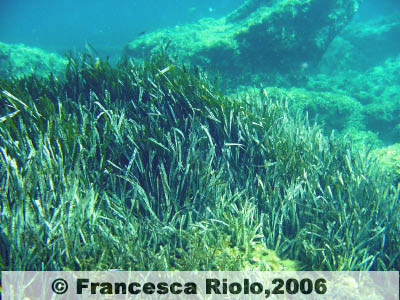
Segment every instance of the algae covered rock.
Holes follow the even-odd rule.
[[[375,18],[371,20],[352,23],[347,26],[339,36],[334,39],[324,55],[321,61],[320,67],[321,71],[333,73],[339,71],[345,71],[350,68],[362,71],[382,63],[388,58],[396,56],[400,54],[400,21],[400,13],[388,16]]]
[[[322,74],[317,74],[309,77],[306,88],[309,90],[320,92],[327,92],[339,95],[353,99],[362,105],[363,124],[366,129],[378,133],[381,140],[388,144],[397,142],[400,131],[400,54],[399,56],[387,58],[382,64],[372,67],[361,73],[353,70],[333,73],[332,75]]]
[[[278,98],[284,98],[288,102],[289,106],[295,109],[307,112],[311,120],[317,120],[324,125],[328,133],[333,129],[339,131],[345,130],[349,128],[355,128],[362,129],[363,127],[362,105],[356,100],[348,96],[327,92],[322,92],[310,91],[305,89],[299,88],[284,89],[278,88],[267,88],[266,90],[271,97]]]
[[[263,89],[264,95],[277,101],[286,102],[288,106],[293,113],[301,112],[303,114],[307,114],[310,121],[312,122],[316,121],[323,126],[325,133],[329,135],[332,130],[334,130],[342,133],[346,133],[350,130],[354,130],[359,131],[364,129],[364,124],[363,107],[357,100],[349,96],[337,93],[329,92],[308,90],[303,88],[293,88],[267,87]],[[257,89],[242,86],[237,92],[242,95],[251,94],[256,97],[261,92]]]
[[[299,115],[307,115],[308,120],[312,123],[316,122],[323,128],[324,134],[329,135],[334,131],[337,135],[350,137],[353,145],[353,149],[364,150],[369,147],[378,148],[383,146],[383,142],[379,138],[380,136],[370,128],[366,111],[366,107],[355,98],[347,94],[343,91],[332,89],[332,92],[324,91],[324,84],[328,85],[330,81],[324,82],[321,77],[319,81],[313,84],[323,83],[319,88],[314,86],[314,89],[274,87],[271,86],[263,88],[261,93],[266,97],[282,103],[286,103],[293,116]],[[245,97],[243,98],[258,97],[260,94],[260,90],[253,87],[245,86],[239,86],[235,93],[229,95],[232,97]],[[393,130],[400,130],[400,125],[399,127]],[[327,79],[327,76],[322,77]]]
[[[369,63],[378,63],[389,57],[398,55],[400,52],[400,13],[392,15],[374,19],[364,23],[362,22],[356,23],[344,30],[342,35],[344,39],[350,42],[355,48],[356,52],[366,58],[366,63],[369,59]]]
[[[282,71],[300,66],[304,62],[311,64],[317,63],[331,41],[351,19],[358,7],[358,1],[354,0],[296,0],[274,1],[248,0],[239,8],[227,16],[219,19],[204,19],[195,24],[184,25],[157,31],[138,38],[129,43],[124,50],[126,55],[140,58],[147,57],[161,45],[167,45],[171,52],[182,60],[201,65],[220,71],[232,74],[245,71],[250,72],[258,71],[264,72],[278,69]]]
[[[374,150],[373,155],[375,155],[377,158],[380,164],[391,174],[399,180],[400,180],[400,144],[397,143],[390,146]]]
[[[6,44],[0,42],[0,77],[4,78],[11,77],[21,77],[25,75],[29,75],[34,74],[38,76],[46,76],[51,73],[58,74],[64,70],[68,61],[55,53],[50,53],[38,48],[28,47],[22,44]]]
[[[235,246],[231,246],[226,242],[226,246],[220,249],[216,250],[215,255],[214,263],[218,270],[234,270],[237,268],[248,271],[293,271],[300,270],[305,267],[298,261],[280,258],[274,250],[268,248],[262,243],[253,241],[247,249]]]

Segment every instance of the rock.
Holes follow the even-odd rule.
[[[22,77],[22,76],[34,74],[38,76],[46,76],[52,73],[57,75],[63,72],[68,61],[55,53],[50,53],[38,48],[27,47],[22,44],[8,44],[0,42],[0,78],[15,77]]]
[[[269,98],[275,101],[286,102],[291,111],[295,114],[300,111],[303,115],[307,114],[311,123],[316,122],[322,125],[326,134],[330,135],[332,130],[341,133],[347,133],[348,130],[354,128],[360,131],[365,129],[364,123],[363,109],[362,105],[355,99],[349,96],[329,92],[317,91],[312,91],[301,88],[264,87],[262,92]],[[249,95],[255,97],[260,94],[260,90],[249,87],[242,87],[236,92],[242,97]],[[233,93],[230,97],[234,97]]]
[[[388,58],[400,54],[400,13],[398,13],[393,15],[375,19],[364,23],[357,23],[347,28],[343,32],[342,37],[353,45],[358,55],[362,54],[366,58],[365,61],[369,61],[368,65],[382,63]]]
[[[350,68],[355,70],[364,71],[367,69],[383,63],[390,57],[394,57],[400,54],[400,13],[388,16],[375,18],[366,22],[358,22],[348,25],[339,36],[334,39],[321,60],[320,67],[321,72],[332,73],[346,71]]]
[[[379,163],[393,178],[395,182],[399,183],[400,181],[400,145],[399,143],[378,149],[375,149],[372,153],[377,159]]]
[[[256,72],[285,71],[289,69],[298,68],[304,63],[312,65],[317,63],[331,41],[351,19],[358,7],[358,0],[249,0],[228,16],[218,19],[203,19],[196,23],[159,30],[137,38],[128,44],[124,51],[125,55],[143,59],[158,49],[160,45],[167,45],[170,53],[177,56],[182,61],[207,67],[209,69],[233,75],[245,72]]]
[[[362,114],[364,118],[363,124],[367,130],[375,132],[384,143],[389,144],[397,142],[400,135],[400,54],[396,57],[389,57],[382,63],[376,66],[369,68],[363,72],[349,68],[340,72],[341,71],[310,76],[307,84],[306,89],[318,92],[327,92],[349,97],[354,99],[362,105]]]

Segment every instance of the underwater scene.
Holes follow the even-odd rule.
[[[400,271],[400,0],[205,0],[97,1],[3,0],[0,7],[0,270],[246,270],[279,271],[292,270],[357,271],[361,270]]]

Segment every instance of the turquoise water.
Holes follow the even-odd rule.
[[[86,1],[20,0],[2,0],[0,4],[0,41],[8,43],[23,43],[30,46],[40,47],[51,50],[83,49],[85,42],[89,42],[100,51],[118,51],[127,43],[141,33],[151,31],[162,27],[195,21],[202,17],[220,17],[239,6],[242,0],[197,1],[193,0],[169,0],[131,1],[127,0],[117,1],[108,0],[100,1],[90,0]]]
[[[71,49],[83,50],[85,42],[89,42],[101,51],[109,53],[120,49],[138,34],[151,31],[162,27],[195,21],[203,17],[221,17],[239,6],[244,0],[221,0],[217,1],[207,0],[202,1],[190,0],[165,0],[135,1],[124,0],[116,2],[110,0],[96,1],[90,0],[86,1],[18,0],[2,0],[0,4],[0,41],[7,43],[23,43],[30,46],[40,47],[45,49],[63,51]],[[366,0],[362,5],[356,19],[367,19],[377,15],[383,15],[400,9],[400,2],[396,0],[386,0],[382,1]]]
[[[365,20],[375,17],[378,15],[385,15],[390,14],[394,12],[399,12],[400,8],[400,2],[396,0],[385,0],[381,1],[365,0],[360,7],[359,13],[356,17],[356,19]]]

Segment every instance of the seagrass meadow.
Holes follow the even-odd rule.
[[[398,178],[380,168],[372,156],[352,149],[350,140],[323,135],[319,127],[310,125],[303,116],[290,114],[284,101],[273,101],[262,88],[259,95],[237,99],[222,95],[218,89],[218,82],[212,83],[198,68],[177,64],[162,51],[147,61],[139,64],[127,59],[114,66],[103,60],[86,55],[76,58],[70,58],[64,75],[41,78],[30,76],[0,80],[0,134],[0,266],[2,270],[211,270],[274,269],[267,261],[255,259],[255,253],[274,251],[282,258],[290,258],[293,263],[290,268],[314,270],[399,270],[400,210]]]

